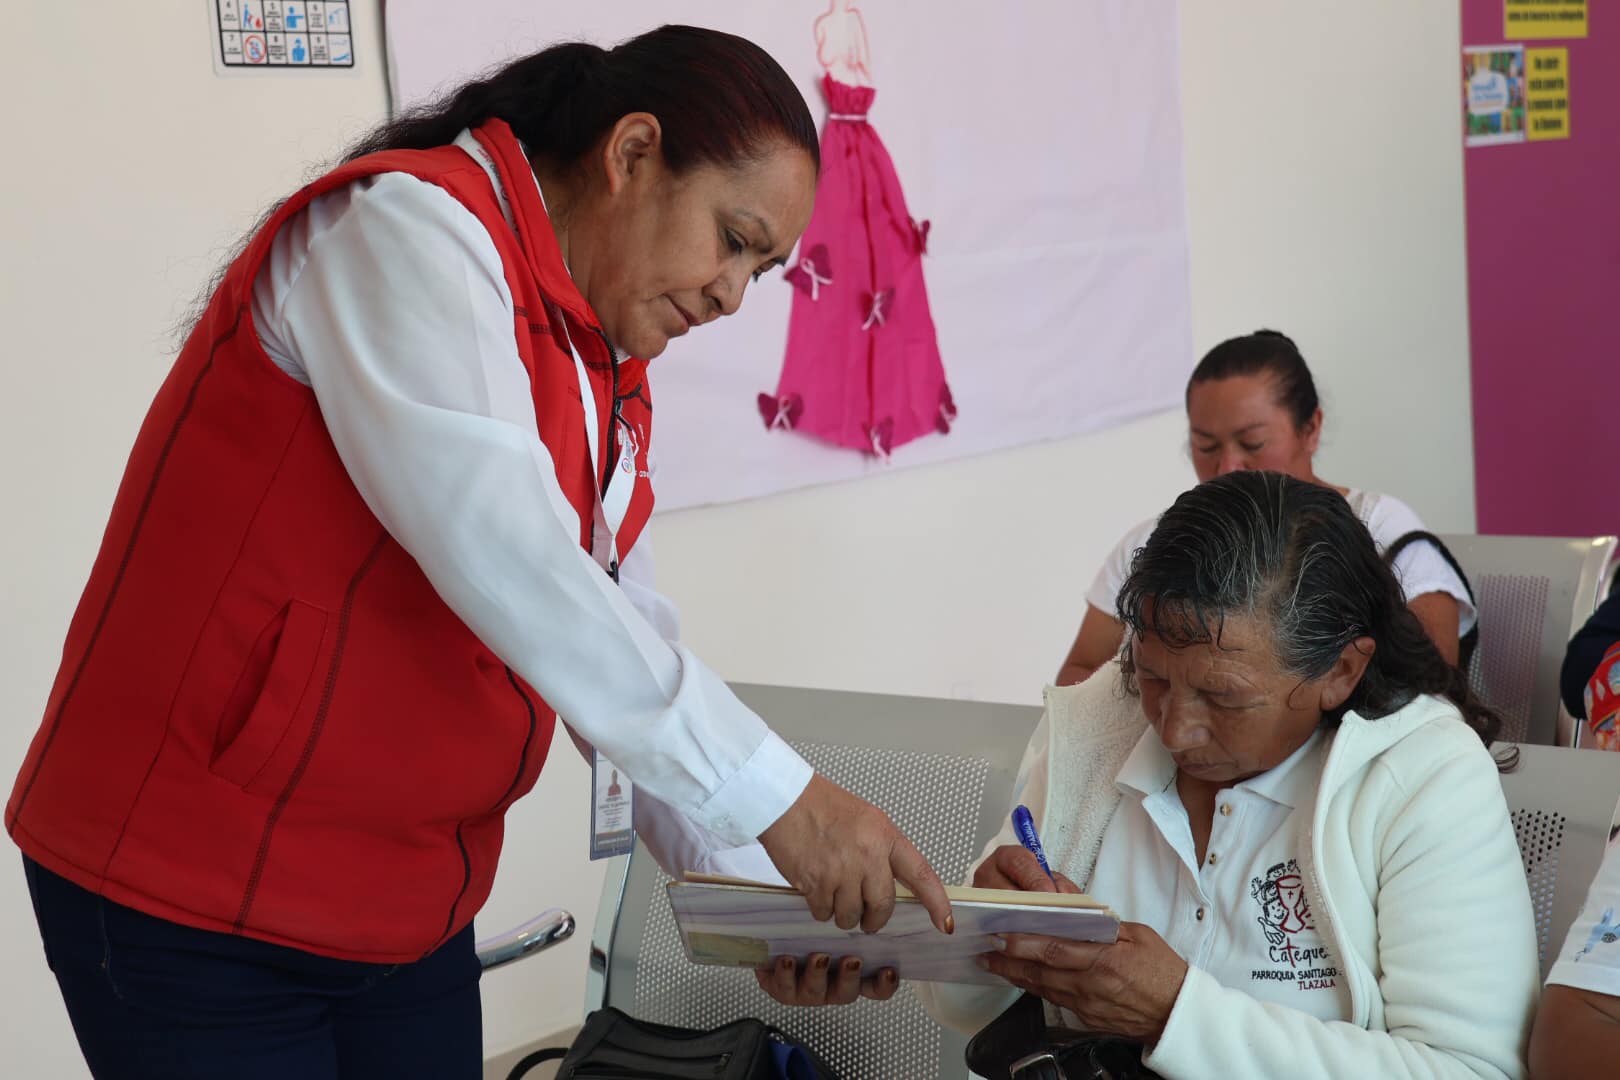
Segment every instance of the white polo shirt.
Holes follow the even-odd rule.
[[[1352,1017],[1349,988],[1315,923],[1301,877],[1299,853],[1304,849],[1318,783],[1333,733],[1320,731],[1276,768],[1220,791],[1206,858],[1199,864],[1188,815],[1175,786],[1176,765],[1152,728],[1146,729],[1115,779],[1123,799],[1106,829],[1088,893],[1105,898],[1122,919],[1152,926],[1187,963],[1209,974],[1225,987],[1326,1020],[1348,1020]]]
[[[1583,909],[1571,926],[1558,959],[1550,971],[1547,982],[1620,997],[1620,832],[1611,837],[1604,859],[1588,893]]]

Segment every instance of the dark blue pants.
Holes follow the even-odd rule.
[[[471,926],[422,961],[394,966],[336,960],[251,939],[189,928],[105,900],[24,858],[25,870],[48,961],[59,983],[83,1054],[97,1080],[481,1080],[482,1070],[479,970]]]

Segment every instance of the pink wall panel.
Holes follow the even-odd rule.
[[[1593,1],[1588,39],[1525,42],[1526,47],[1555,46],[1569,48],[1570,139],[1477,147],[1464,150],[1477,512],[1479,532],[1566,535],[1620,532],[1620,501],[1613,494],[1616,467],[1620,464],[1620,74],[1620,5]],[[1462,45],[1504,43],[1503,0],[1462,0]]]

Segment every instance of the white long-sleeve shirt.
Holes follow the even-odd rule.
[[[489,647],[537,690],[570,728],[616,763],[647,794],[691,821],[667,823],[662,833],[707,853],[747,844],[785,812],[810,780],[812,769],[689,651],[656,629],[632,601],[673,627],[673,608],[650,588],[616,586],[578,543],[578,516],[560,489],[550,452],[539,438],[529,379],[513,340],[514,308],[497,250],[479,219],[443,189],[405,174],[386,172],[321,196],[281,228],[255,282],[251,312],[258,338],[277,367],[312,388],[337,450],[363,499],[391,534],[416,560],[441,597]],[[464,135],[460,144],[499,181],[476,143]]]

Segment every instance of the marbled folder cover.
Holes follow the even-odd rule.
[[[841,930],[833,923],[813,920],[802,894],[784,888],[709,880],[670,882],[668,893],[686,953],[696,964],[759,967],[782,954],[804,959],[815,953],[859,957],[867,974],[893,966],[902,979],[1004,985],[1001,980],[976,966],[975,957],[996,950],[991,935],[1011,933],[1038,934],[1080,940],[1113,942],[1117,937],[1119,920],[1113,912],[1088,898],[1068,896],[1052,907],[1034,900],[1051,894],[993,893],[987,890],[951,889],[956,926],[953,936],[935,930],[924,907],[909,896],[899,898],[890,922],[877,934]]]

